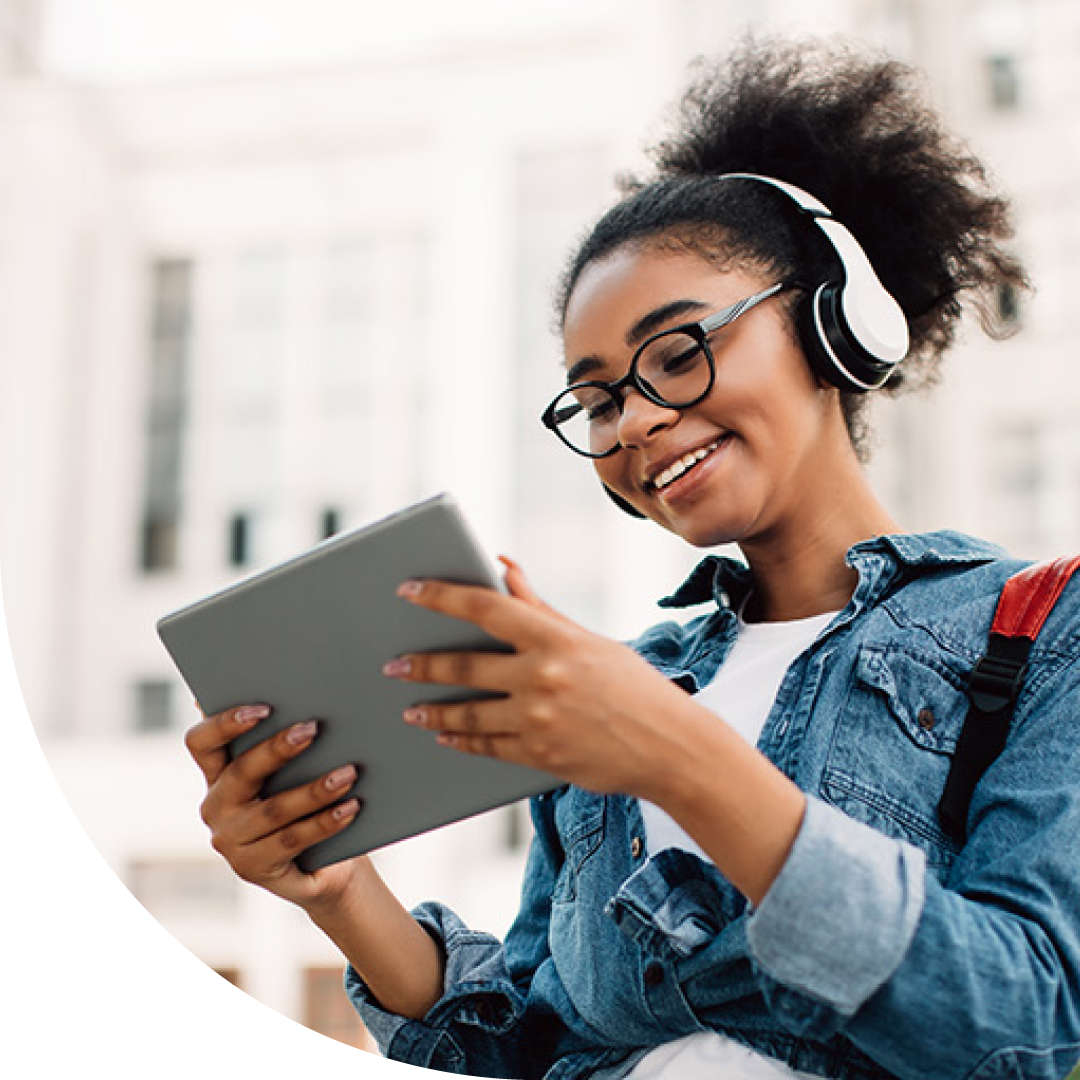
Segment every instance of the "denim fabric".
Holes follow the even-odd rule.
[[[860,577],[851,602],[786,673],[758,747],[808,794],[808,812],[788,861],[760,906],[753,910],[714,866],[683,850],[640,856],[641,817],[637,800],[566,787],[532,801],[535,829],[519,915],[503,943],[467,928],[441,904],[425,904],[414,914],[447,952],[445,995],[421,1022],[384,1013],[351,968],[345,980],[353,1001],[388,1056],[432,1069],[484,1077],[619,1078],[653,1046],[703,1029],[721,1032],[800,1071],[848,1080],[992,1080],[1064,1077],[1080,1054],[1080,580],[1067,588],[1033,651],[1009,744],[981,781],[970,806],[968,842],[960,849],[938,828],[936,806],[966,709],[965,678],[982,651],[1001,585],[1021,565],[990,545],[953,533],[880,538],[854,547],[847,558]],[[744,566],[709,556],[665,605],[709,604],[705,614],[684,625],[665,623],[646,632],[635,645],[658,669],[690,691],[710,681],[736,631],[733,610],[750,586]]]

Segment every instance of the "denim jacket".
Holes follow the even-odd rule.
[[[1080,579],[1067,587],[1032,652],[1008,745],[981,780],[970,803],[968,841],[960,848],[941,832],[935,811],[966,709],[965,678],[983,650],[1000,587],[1021,565],[991,545],[954,533],[888,536],[856,545],[847,556],[860,578],[851,602],[788,669],[758,745],[809,797],[805,819],[787,862],[756,910],[707,861],[675,849],[646,856],[638,800],[565,787],[532,800],[534,828],[520,911],[504,942],[467,927],[445,906],[425,903],[414,914],[446,951],[445,994],[420,1022],[383,1012],[352,968],[346,974],[346,989],[387,1056],[435,1070],[485,1077],[561,1080],[621,1077],[654,1046],[696,1032],[714,1030],[804,1072],[849,1080],[993,1080],[1062,1078],[1080,1054]],[[711,680],[733,642],[738,604],[750,585],[745,566],[710,555],[665,605],[710,604],[705,614],[685,624],[658,624],[634,644],[657,669],[691,692]]]

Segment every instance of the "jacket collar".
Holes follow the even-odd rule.
[[[920,576],[939,568],[982,564],[1006,557],[1006,552],[998,545],[951,530],[922,534],[895,534],[876,537],[856,544],[847,553],[846,562],[860,572],[860,592],[880,591],[873,586],[892,580],[897,573],[905,570],[907,577]],[[752,587],[752,575],[745,562],[726,556],[709,555],[702,560],[675,592],[659,601],[660,606],[666,608],[683,608],[714,601],[722,608],[738,608]]]

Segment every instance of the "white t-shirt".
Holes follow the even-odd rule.
[[[747,624],[740,615],[736,640],[716,679],[697,694],[697,700],[718,714],[746,740],[756,745],[787,669],[831,621],[836,613],[825,614],[787,622]],[[662,1045],[644,1057],[628,1075],[628,1080],[754,1080],[789,1080],[806,1076],[717,1033],[702,1032]],[[674,846],[708,858],[698,844],[659,807],[641,799],[649,855]]]

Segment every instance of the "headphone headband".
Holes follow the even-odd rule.
[[[728,173],[717,176],[718,180],[742,179],[766,184],[783,193],[813,220],[836,254],[842,271],[840,279],[818,284],[807,317],[800,328],[803,347],[814,370],[829,383],[849,392],[864,392],[881,387],[908,353],[910,335],[903,310],[882,284],[861,246],[847,227],[835,217],[824,203],[798,186],[773,177],[751,173]]]

